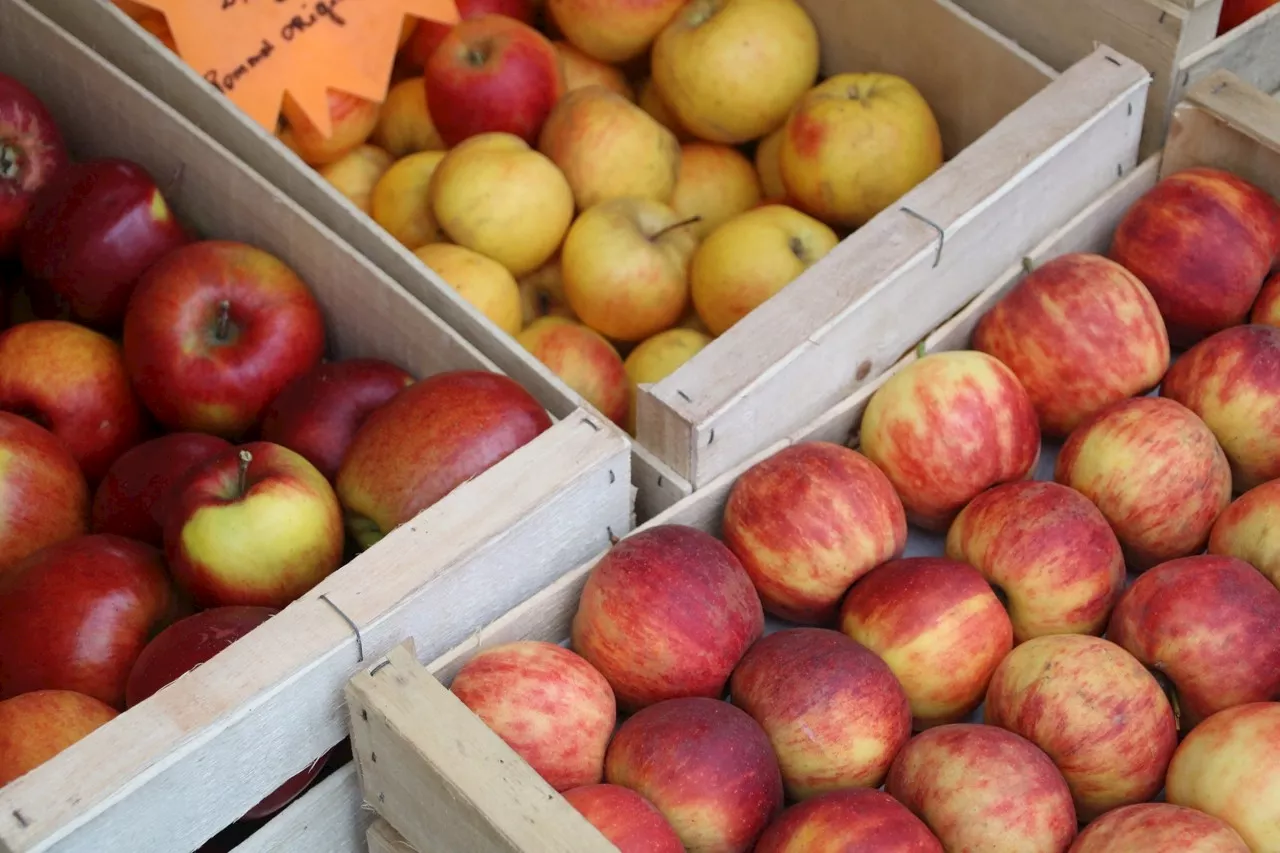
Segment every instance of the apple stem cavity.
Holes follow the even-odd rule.
[[[226,341],[229,333],[230,321],[230,304],[229,300],[221,300],[218,305],[218,312],[215,329],[215,336],[218,341]]]
[[[478,68],[484,66],[488,60],[491,52],[490,48],[488,44],[473,45],[468,47],[465,54],[465,60],[469,66]]]
[[[700,222],[702,218],[699,214],[675,223],[662,228],[650,237],[650,241],[656,241],[671,231]]]
[[[239,453],[238,484],[238,493],[239,497],[243,497],[246,493],[248,489],[248,471],[253,459],[251,451],[241,449]]]
[[[0,143],[0,178],[7,179],[12,179],[18,176],[20,169],[20,150],[15,146],[8,143]]]

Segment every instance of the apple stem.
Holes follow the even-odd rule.
[[[216,338],[220,341],[225,341],[229,332],[230,315],[230,304],[229,300],[223,300],[219,302],[215,331]]]
[[[689,218],[672,224],[663,228],[654,234],[650,239],[656,241],[666,234],[676,229],[700,222],[702,218],[699,214]]]
[[[247,491],[248,485],[248,470],[253,458],[251,451],[241,449],[239,453],[238,487],[239,494],[242,498]]]
[[[9,144],[0,143],[0,178],[9,179],[16,177],[19,171],[19,152],[17,148]]]

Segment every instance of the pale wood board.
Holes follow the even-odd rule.
[[[379,818],[374,821],[369,828],[367,836],[368,853],[418,853],[386,821]]]
[[[364,806],[354,764],[348,763],[324,779],[276,815],[262,828],[234,848],[233,853],[363,853],[366,843],[366,833],[375,819],[372,810]]]
[[[1177,77],[1172,95],[1174,104],[1181,102],[1184,91],[1220,70],[1230,71],[1246,83],[1267,93],[1280,89],[1280,6],[1273,7],[1200,48],[1180,58]]]

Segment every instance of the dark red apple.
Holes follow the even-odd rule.
[[[501,14],[530,25],[534,24],[534,4],[529,0],[457,0],[456,4],[461,20],[467,20],[490,14]],[[410,39],[404,49],[406,57],[415,67],[424,67],[439,45],[453,29],[455,25],[429,20],[419,20]]]
[[[12,77],[0,73],[0,258],[17,254],[19,235],[28,218],[35,195],[68,164],[68,156],[59,127],[42,102],[28,89]]]
[[[57,320],[72,321],[73,317],[66,300],[52,290],[48,283],[38,280],[23,272],[18,272],[12,280],[11,288],[6,293],[6,303],[9,325],[16,325],[37,320]]]

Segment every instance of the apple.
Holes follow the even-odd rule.
[[[804,8],[793,0],[692,0],[683,5],[654,41],[651,55],[652,75],[659,94],[684,126],[703,140],[737,145],[763,136],[782,125],[793,106],[814,83],[819,73],[820,46],[817,30]]]
[[[646,76],[640,83],[637,90],[636,102],[641,108],[662,125],[672,132],[681,144],[697,140],[680,122],[658,92],[651,76]]]
[[[729,703],[705,697],[672,698],[642,709],[621,724],[606,753],[605,770],[607,782],[633,789],[654,804],[672,826],[687,850],[697,853],[748,853],[766,826],[783,807],[783,786],[777,760],[766,734],[747,713]]]
[[[1022,481],[999,485],[978,495],[959,513],[947,532],[945,556],[973,565],[1005,601],[1017,644],[1044,635],[1071,633],[1101,635],[1127,580],[1123,554],[1117,537],[1098,508],[1076,490],[1052,482]]]
[[[8,298],[4,313],[8,314],[8,327],[37,320],[74,320],[66,300],[51,289],[47,282],[40,281],[23,272],[17,272],[12,277],[6,292]]]
[[[568,41],[589,56],[606,63],[623,63],[643,55],[658,34],[678,12],[685,0],[620,0],[603,4],[589,0],[547,0],[546,5],[552,20]]]
[[[91,514],[92,532],[116,534],[158,547],[163,547],[163,527],[165,515],[172,505],[173,490],[194,467],[231,448],[230,443],[220,438],[200,433],[170,433],[139,444],[122,454],[110,467],[94,493]]]
[[[787,192],[782,180],[781,169],[781,145],[786,132],[785,124],[763,138],[757,145],[754,157],[754,163],[760,182],[764,203],[785,203]]]
[[[126,689],[126,704],[130,708],[142,702],[181,676],[212,659],[220,652],[265,622],[278,612],[273,608],[246,606],[229,606],[210,609],[181,619],[160,632],[146,645],[129,674]],[[327,759],[325,755],[291,778],[247,812],[242,819],[247,820],[264,818],[281,810],[306,789],[322,770]]]
[[[282,608],[302,596],[341,565],[344,545],[342,508],[326,477],[301,455],[278,444],[259,440],[222,452],[194,468],[172,496],[173,504],[164,518],[164,549],[174,578],[200,608],[241,605]]]
[[[550,417],[529,392],[508,377],[492,372],[463,370],[440,373],[415,383],[372,412],[358,429],[339,468],[335,489],[346,513],[348,530],[361,547],[367,548],[398,527],[550,428]]]
[[[1174,711],[1156,678],[1119,645],[1097,637],[1075,634],[1036,637],[1015,647],[995,669],[984,704],[984,721],[1023,736],[1049,755],[1070,786],[1078,818],[1085,824],[1113,808],[1149,800],[1159,792],[1178,737]]]
[[[605,752],[616,725],[616,701],[606,679],[579,655],[552,642],[518,641],[483,650],[466,662],[454,678],[449,690],[499,736],[557,791],[600,783],[603,777]]]
[[[853,583],[879,565],[901,556],[906,545],[907,525],[903,506],[887,477],[861,453],[824,440],[797,443],[750,467],[734,482],[723,512],[722,538],[750,575],[767,613],[798,624],[827,625],[834,620],[842,599]]]
[[[753,644],[732,674],[730,688],[733,704],[747,712],[767,734],[779,764],[788,799],[805,800],[830,791],[854,787],[875,788],[882,783],[895,756],[911,736],[911,715],[907,695],[888,666],[864,647],[839,632],[822,628],[791,628],[771,634]]]
[[[616,341],[637,342],[674,326],[684,313],[689,298],[688,267],[698,240],[690,230],[691,220],[682,220],[668,205],[650,198],[622,198],[606,200],[582,212],[569,228],[561,252],[561,265],[566,297],[572,310],[585,324]]]
[[[1198,166],[1167,176],[1128,209],[1115,232],[1108,256],[1132,271],[1147,287],[1163,315],[1173,346],[1186,347],[1209,335],[1245,320],[1277,253],[1276,230],[1280,225],[1280,206],[1265,191],[1226,171]]]
[[[836,247],[840,239],[827,225],[789,206],[768,203],[743,212],[722,223],[702,241],[692,259],[689,272],[692,301],[699,316],[714,337],[722,334],[797,278]]]
[[[712,340],[706,333],[694,329],[677,327],[657,334],[644,340],[629,353],[624,361],[624,368],[628,377],[629,395],[629,405],[626,426],[627,431],[634,436],[636,432],[636,396],[639,385],[656,383],[670,375],[709,344]]]
[[[536,270],[520,278],[517,282],[521,294],[523,323],[526,327],[540,317],[555,316],[573,320],[577,319],[567,302],[564,292],[562,272],[558,255]]]
[[[238,242],[210,240],[192,243],[165,256],[144,275],[132,298],[122,331],[124,356],[135,390],[155,418],[170,431],[199,431],[235,441],[257,425],[266,406],[290,381],[312,369],[321,360],[325,343],[324,317],[308,285],[278,258],[258,248]]]
[[[286,92],[280,109],[287,124],[280,139],[310,166],[319,167],[337,161],[368,140],[378,125],[381,110],[380,103],[334,89],[328,89],[327,95],[332,131],[327,137],[292,98]]]
[[[1033,403],[1011,370],[992,357],[976,351],[951,351],[931,354],[910,363],[886,380],[870,398],[862,419],[859,436],[861,451],[884,471],[905,505],[908,520],[927,530],[941,532],[946,530],[962,508],[980,493],[999,484],[1032,478],[1040,456],[1041,438]]]
[[[1078,835],[1067,853],[1250,853],[1250,849],[1237,832],[1224,822],[1196,810],[1164,803],[1142,803],[1115,809],[1093,822]]]
[[[425,64],[425,85],[430,115],[441,139],[449,149],[476,135],[497,132],[515,135],[533,146],[548,115],[565,92],[563,65],[550,41],[530,25],[504,15],[485,15],[460,21],[441,42]]]
[[[546,316],[536,320],[517,336],[517,342],[607,418],[620,426],[625,425],[630,403],[627,376],[622,360],[614,346],[597,332],[578,322],[561,317]]]
[[[1267,325],[1273,327],[1280,327],[1280,271],[1268,278],[1264,284],[1252,306],[1249,319],[1251,323]]]
[[[59,690],[37,690],[0,701],[0,789],[38,767],[118,716],[117,710],[95,698],[71,691]]]
[[[21,257],[25,271],[46,283],[67,302],[74,317],[90,325],[113,330],[118,328],[139,277],[160,258],[188,242],[188,237],[151,176],[142,166],[124,159],[100,159],[67,165],[37,196],[22,234]]]
[[[1094,254],[1073,253],[1054,258],[1033,270],[980,319],[973,333],[973,347],[1000,360],[1014,372],[1034,403],[1044,435],[1063,437],[1086,418],[1123,399],[1144,395],[1159,385],[1171,361],[1170,344],[1160,311],[1147,289],[1132,273],[1110,259]]]
[[[62,541],[35,552],[0,575],[0,700],[37,690],[71,690],[89,695],[118,709],[123,708],[126,681],[133,664],[149,639],[185,612],[185,605],[167,575],[160,552],[149,545],[109,534],[93,534]]]
[[[1212,528],[1208,544],[1208,553],[1238,558],[1249,563],[1280,590],[1280,480],[1275,480],[1254,488],[1238,498],[1224,510]]]
[[[1164,561],[1197,553],[1205,547],[1211,528],[1231,500],[1231,471],[1226,457],[1210,429],[1188,408],[1165,397],[1140,397],[1116,403],[1082,422],[1067,438],[1056,461],[1054,479],[1081,492],[1099,508],[1118,537],[1130,569],[1142,571]]]
[[[460,19],[467,20],[493,14],[502,15],[532,25],[535,17],[535,0],[456,0],[456,6]],[[418,21],[405,48],[409,61],[417,67],[424,67],[440,45],[456,25],[423,19]]]
[[[391,87],[380,109],[379,120],[370,140],[397,160],[417,152],[443,150],[445,146],[432,120],[426,98],[425,79],[420,76],[402,80]],[[420,24],[435,23],[421,20]]]
[[[1191,731],[1179,746],[1169,767],[1165,787],[1166,800],[1171,804],[1190,808],[1219,819],[1232,827],[1254,853],[1275,850],[1276,828],[1280,823],[1280,702],[1258,702],[1239,706],[1214,714]]]
[[[376,146],[365,144],[357,147],[337,161],[320,168],[318,172],[325,180],[362,212],[369,213],[372,192],[377,183],[393,163],[393,158],[388,152]]]
[[[609,198],[645,198],[665,202],[670,200],[681,171],[681,148],[674,134],[626,98],[602,86],[595,85],[571,91],[558,102],[542,127],[538,143],[539,150],[553,161],[567,177],[578,209],[585,210]]]
[[[429,188],[431,213],[450,240],[498,261],[514,276],[521,277],[546,263],[560,246],[574,217],[573,191],[564,175],[548,157],[532,149],[522,139],[507,133],[487,133],[472,137],[449,151],[435,169]]]
[[[761,184],[752,161],[736,149],[726,145],[693,142],[682,145],[680,149],[679,177],[668,204],[683,218],[699,217],[690,229],[701,241],[721,225],[738,215],[758,206],[762,198]]]
[[[65,445],[80,466],[90,486],[95,485],[123,452],[143,440],[147,426],[118,344],[98,332],[68,321],[51,320],[22,323],[0,334],[0,409],[27,417],[52,432]]]
[[[902,685],[910,703],[916,729],[957,722],[968,717],[981,704],[993,671],[1013,646],[1013,631],[1009,616],[982,574],[971,566],[948,558],[916,557],[893,560],[869,571],[849,592],[840,608],[840,630],[884,660]]]
[[[81,469],[62,442],[49,432],[29,420],[7,412],[0,411],[0,487],[0,579],[8,569],[33,553],[51,545],[88,533],[89,509],[89,490]]]
[[[781,179],[788,196],[799,208],[828,223],[855,229],[865,224],[939,169],[943,161],[943,146],[937,119],[921,93],[907,80],[891,73],[836,73],[804,94],[788,115],[778,154]]]
[[[577,787],[563,792],[564,798],[614,845],[620,853],[684,853],[685,849],[672,827],[652,803],[630,789],[610,784],[595,784]]]
[[[442,242],[448,239],[436,220],[431,208],[429,188],[432,177],[445,156],[444,151],[425,151],[409,155],[395,162],[383,175],[375,185],[370,196],[370,216],[396,240],[412,251],[430,243]]]
[[[618,542],[593,568],[584,586],[572,624],[572,647],[606,677],[616,693],[619,711],[632,712],[665,700],[681,697],[722,697],[730,675],[750,646],[763,634],[765,615],[746,571],[725,545],[705,532],[681,525],[667,524],[646,528]]]
[[[466,301],[508,335],[518,335],[523,326],[523,302],[516,279],[502,264],[478,252],[456,244],[440,242],[426,245],[415,250],[414,255],[434,272]]]
[[[19,81],[8,75],[0,74],[0,259],[17,255],[21,232],[37,194],[67,166],[69,158],[59,126],[40,99]]]
[[[1275,0],[1224,0],[1217,33],[1221,35],[1240,26],[1246,22],[1266,11],[1278,2]]]
[[[272,401],[264,412],[261,431],[262,440],[286,447],[301,455],[331,481],[336,478],[339,468],[356,432],[369,415],[414,382],[413,376],[396,365],[382,359],[362,358],[321,364],[290,382]]]
[[[789,807],[767,828],[754,849],[755,853],[815,853],[818,849],[842,853],[943,853],[943,846],[918,817],[882,790],[851,789],[831,792]]]
[[[622,69],[589,56],[570,43],[562,40],[557,40],[552,42],[563,64],[566,92],[570,92],[593,85],[600,85],[634,103],[636,97],[631,85]]]

